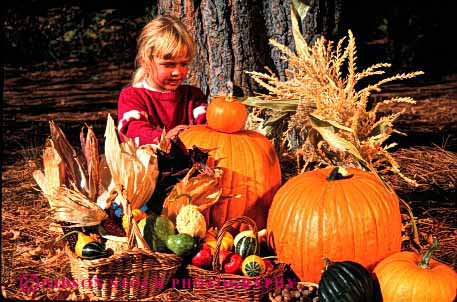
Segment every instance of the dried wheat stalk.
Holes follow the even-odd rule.
[[[296,44],[301,46],[296,53],[272,39],[270,43],[284,54],[283,59],[287,61],[289,67],[286,73],[286,80],[281,80],[272,73],[248,72],[254,80],[269,92],[247,100],[246,104],[270,109],[285,118],[290,117],[287,123],[287,132],[279,139],[306,162],[302,170],[306,169],[311,162],[316,166],[339,165],[350,167],[357,167],[376,172],[380,175],[393,172],[399,175],[410,184],[415,185],[415,181],[403,175],[398,164],[388,151],[396,144],[385,145],[386,140],[396,131],[393,127],[393,122],[402,112],[378,118],[377,114],[380,104],[399,102],[414,104],[414,100],[409,97],[395,97],[381,101],[372,110],[367,110],[368,98],[372,92],[379,91],[382,85],[392,81],[409,79],[424,73],[420,71],[399,74],[382,79],[361,89],[357,85],[361,80],[371,76],[379,76],[385,74],[384,69],[391,66],[386,63],[375,64],[359,72],[356,63],[357,56],[355,38],[350,30],[347,36],[339,40],[335,49],[333,41],[328,41],[322,37],[311,48],[302,40]],[[295,110],[291,111],[285,104],[296,102]]]

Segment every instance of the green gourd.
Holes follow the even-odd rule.
[[[165,243],[168,237],[169,236],[175,234],[175,230],[173,224],[165,217],[154,214],[151,214],[144,218],[139,221],[138,226],[145,240],[148,244],[151,250],[158,252],[166,252],[167,248]]]
[[[171,235],[167,238],[166,243],[167,248],[171,250],[174,253],[179,256],[186,256],[191,254],[196,249],[197,245],[197,244],[194,238],[188,234],[182,233],[183,234],[179,234]]]
[[[375,301],[375,282],[370,272],[365,267],[358,263],[352,261],[332,262],[324,257],[326,265],[319,281],[319,296],[320,302],[370,302]]]
[[[256,238],[252,236],[245,236],[240,239],[237,242],[235,246],[235,252],[242,256],[242,258],[246,258],[247,256],[256,254],[258,245]]]

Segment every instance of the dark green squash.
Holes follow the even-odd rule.
[[[238,240],[236,244],[235,249],[235,253],[237,253],[242,256],[243,259],[250,255],[252,255],[256,254],[258,245],[255,237],[245,236]]]
[[[325,258],[326,265],[319,282],[319,294],[320,302],[371,302],[375,301],[374,284],[374,280],[370,272],[360,264],[352,261],[332,262]]]
[[[103,245],[97,242],[90,242],[85,245],[82,250],[82,254],[81,258],[83,259],[92,260],[102,258],[106,258],[112,255],[113,253],[114,252],[110,249],[105,249]]]

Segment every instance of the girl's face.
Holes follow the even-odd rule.
[[[163,92],[174,91],[180,86],[187,76],[190,60],[189,58],[181,57],[174,58],[170,59],[163,59],[154,57],[152,61],[152,72],[151,77],[147,80],[149,85],[153,88]]]

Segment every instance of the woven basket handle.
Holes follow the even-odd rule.
[[[241,223],[245,224],[249,226],[250,230],[252,230],[255,236],[256,242],[258,242],[257,227],[255,221],[250,218],[246,216],[240,216],[227,220],[219,231],[217,235],[217,239],[215,251],[213,259],[213,270],[219,273],[222,269],[219,262],[219,254],[220,250],[223,240],[225,232],[227,232],[233,224],[237,223]]]
[[[151,250],[151,249],[146,241],[142,235],[137,223],[134,219],[132,213],[131,215],[131,211],[130,204],[128,204],[128,211],[127,211],[129,219],[129,231],[127,235],[128,239],[128,248],[131,249],[135,247],[137,247],[141,249],[144,249]]]
[[[141,234],[138,226],[133,217],[132,212],[131,205],[123,195],[122,190],[116,189],[117,194],[121,201],[121,205],[125,213],[124,213],[128,218],[129,221],[127,230],[128,246],[129,251],[135,247],[142,249],[147,249],[151,250],[149,246]]]

